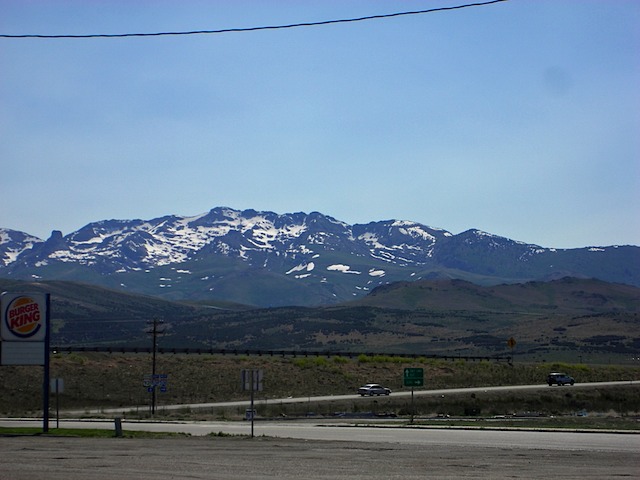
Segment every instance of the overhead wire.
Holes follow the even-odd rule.
[[[507,0],[490,0],[484,2],[470,3],[459,5],[433,8],[424,10],[408,11],[351,18],[277,25],[237,28],[229,28],[214,30],[202,30],[167,32],[140,33],[102,34],[80,34],[76,35],[70,34],[53,35],[33,34],[0,34],[0,38],[6,38],[69,39],[106,38],[141,37],[176,36],[187,35],[218,34],[258,31],[267,30],[288,29],[295,28],[357,22],[404,16],[413,15],[425,14],[443,11],[448,11],[474,7],[484,6],[509,1]]]

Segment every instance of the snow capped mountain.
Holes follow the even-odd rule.
[[[0,228],[0,267],[5,266],[5,267],[15,262],[20,255],[26,251],[33,249],[35,245],[41,243],[42,241],[36,237],[29,235],[25,233],[8,229],[4,229]]]
[[[365,294],[375,286],[394,281],[433,277],[455,277],[483,283],[503,283],[565,275],[591,276],[622,283],[640,284],[637,271],[628,268],[634,260],[638,266],[638,247],[608,247],[595,249],[555,250],[515,241],[476,230],[469,230],[458,235],[410,221],[392,220],[350,225],[317,212],[284,214],[217,207],[206,213],[192,217],[166,216],[150,220],[106,220],[95,222],[65,236],[55,230],[46,242],[24,233],[0,228],[0,276],[13,278],[72,279],[149,294],[196,299],[217,298],[259,305],[312,304],[337,302]]]
[[[18,251],[14,241],[13,256],[7,256],[6,266],[17,260],[20,253],[31,250],[19,260],[30,266],[43,266],[54,262],[71,263],[100,267],[104,272],[135,270],[184,262],[194,258],[206,247],[208,252],[248,260],[253,252],[272,253],[285,256],[310,255],[325,250],[352,249],[361,254],[368,254],[388,262],[415,263],[432,248],[439,236],[452,236],[447,232],[431,229],[412,222],[380,222],[354,227],[318,213],[278,215],[270,212],[240,211],[224,208],[215,208],[206,214],[190,217],[167,216],[151,220],[108,220],[92,223],[64,237],[56,230],[46,242],[22,234],[31,241]],[[414,257],[411,261],[404,257]]]

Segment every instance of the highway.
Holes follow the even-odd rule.
[[[640,432],[623,434],[615,433],[584,433],[569,431],[537,431],[435,428],[392,424],[383,421],[377,422],[368,419],[364,421],[345,420],[341,421],[316,419],[293,421],[254,421],[255,436],[260,436],[306,440],[365,442],[417,445],[448,445],[456,447],[468,447],[480,445],[485,447],[504,448],[548,449],[570,451],[593,451],[640,452]],[[204,436],[212,434],[250,435],[250,421],[199,421],[180,422],[142,421],[122,420],[123,430],[184,433],[194,436]],[[60,428],[85,428],[114,429],[114,421],[74,420],[60,420]],[[42,421],[27,419],[0,419],[0,426],[27,427],[42,427]],[[50,428],[55,429],[55,421],[51,421]]]
[[[255,438],[248,437],[251,422],[125,422],[124,430],[168,431],[190,433],[190,437],[153,439],[52,437],[44,436],[0,436],[0,478],[14,480],[109,480],[115,478],[134,478],[138,480],[165,480],[185,478],[200,480],[250,480],[269,479],[344,480],[399,479],[408,480],[429,478],[446,479],[472,478],[477,479],[513,478],[518,479],[549,478],[570,479],[637,478],[640,471],[640,434],[481,430],[395,427],[383,424],[363,426],[347,423],[326,423],[315,421],[255,422]],[[61,427],[113,428],[113,422],[66,421],[61,421]],[[0,426],[41,425],[33,420],[0,420]],[[243,436],[207,436],[221,432]]]
[[[579,383],[572,386],[566,386],[560,387],[556,386],[550,387],[546,384],[463,388],[428,390],[414,390],[413,395],[418,396],[437,396],[468,393],[519,391],[543,390],[553,388],[575,389],[604,387],[609,386],[640,385],[640,381],[617,381],[613,382],[601,382]],[[352,394],[353,395],[337,395],[294,397],[273,399],[265,398],[256,398],[255,405],[268,405],[336,401],[365,399],[370,398]],[[163,410],[197,409],[202,408],[248,407],[250,404],[249,400],[235,401],[166,405],[160,405],[159,408]],[[148,405],[126,407],[72,410],[64,410],[65,416],[100,414],[108,414],[119,415],[127,411],[142,411],[148,409]],[[403,390],[390,394],[394,397],[411,397],[411,391]]]

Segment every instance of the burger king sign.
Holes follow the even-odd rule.
[[[6,292],[2,294],[0,303],[1,307],[1,336],[3,341],[44,341],[46,330],[47,303],[46,294],[30,293],[25,294],[19,293],[8,293]]]

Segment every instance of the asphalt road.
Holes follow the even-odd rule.
[[[332,420],[254,421],[254,436],[259,437],[287,438],[305,440],[365,442],[413,445],[427,447],[438,445],[456,447],[469,447],[480,446],[498,448],[515,447],[536,450],[578,451],[636,453],[640,452],[640,433],[581,432],[552,430],[529,431],[501,429],[465,429],[401,426],[385,421],[374,422],[367,418],[366,425],[356,423],[352,420],[340,421]],[[183,433],[193,436],[207,436],[211,434],[251,435],[251,421],[157,422],[122,420],[122,430]],[[114,421],[60,420],[60,428],[94,428],[115,430]],[[0,426],[27,427],[42,427],[42,421],[32,420],[0,419]],[[52,431],[55,427],[55,421],[49,423]]]
[[[554,388],[579,389],[586,388],[595,388],[607,386],[640,385],[640,381],[628,381],[602,382],[577,383],[573,386],[551,387],[546,384],[530,385],[517,385],[488,387],[458,388],[431,390],[426,389],[414,390],[413,395],[418,396],[431,396],[464,393],[496,392],[505,391],[523,391],[540,390]],[[288,404],[297,403],[354,400],[370,398],[357,395],[328,395],[324,396],[280,398],[276,399],[264,398],[256,398],[255,405]],[[247,407],[251,404],[248,400],[237,401],[187,404],[167,405],[159,405],[158,408],[165,410],[177,410],[185,408],[195,409],[202,408]],[[108,414],[121,415],[123,411],[129,411],[148,410],[148,405],[126,407],[73,410],[65,410],[64,414],[68,416],[94,414]],[[413,393],[409,390],[392,392],[393,397],[408,397]]]

